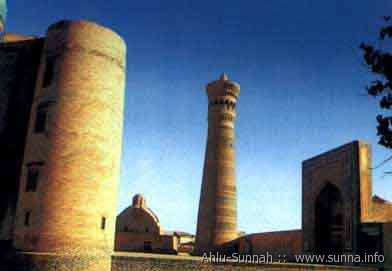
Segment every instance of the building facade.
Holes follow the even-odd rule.
[[[372,194],[371,167],[371,146],[363,141],[354,141],[306,160],[302,164],[302,229],[267,233],[256,233],[240,237],[237,241],[240,253],[257,255],[270,253],[276,261],[281,260],[281,255],[285,255],[285,259],[294,262],[296,255],[324,255],[326,260],[330,255],[346,256],[340,259],[354,259],[359,256],[364,261],[360,263],[354,261],[340,262],[321,262],[325,264],[366,265],[374,265],[385,268],[385,270],[392,270],[392,234],[391,230],[392,222],[392,203]],[[385,261],[373,261],[374,257],[365,257],[369,256],[382,255],[376,259]]]
[[[302,169],[303,213],[302,219],[303,229],[303,249],[305,254],[332,255],[373,255],[377,252],[385,255],[390,264],[392,254],[385,253],[390,249],[388,241],[391,237],[388,224],[392,222],[392,203],[382,199],[372,193],[371,164],[371,146],[362,141],[355,141],[304,161]]]
[[[0,144],[2,151],[0,154],[0,177],[2,180],[2,188],[0,191],[0,249],[6,249],[12,246],[15,216],[17,203],[19,194],[21,171],[26,143],[26,138],[34,93],[41,55],[44,43],[43,39],[24,39],[16,42],[6,42],[0,43]]]
[[[147,207],[146,201],[142,195],[138,194],[133,197],[132,205],[121,212],[117,217],[116,222],[115,251],[130,252],[147,252],[176,254],[180,245],[180,237],[174,232],[167,232],[162,229],[158,217],[151,209]]]

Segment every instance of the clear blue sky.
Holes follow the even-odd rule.
[[[374,165],[390,154],[376,144],[375,117],[378,112],[376,100],[365,96],[364,86],[371,78],[361,60],[361,53],[358,47],[361,42],[373,40],[380,25],[382,15],[390,15],[392,2],[388,0],[327,1],[299,0],[210,1],[202,0],[139,1],[75,0],[62,1],[36,0],[9,0],[8,31],[30,34],[43,35],[48,25],[61,19],[89,19],[116,30],[128,43],[128,62],[124,140],[121,183],[119,194],[119,211],[130,204],[133,193],[144,193],[150,207],[157,213],[164,228],[195,232],[196,221],[207,129],[207,100],[204,90],[205,84],[215,79],[224,71],[241,84],[242,89],[238,107],[237,134],[237,170],[239,227],[248,233],[301,227],[301,161],[329,149],[359,138],[373,143]],[[387,199],[392,199],[392,177],[383,177],[383,171],[392,168],[391,164],[374,172],[374,191]]]

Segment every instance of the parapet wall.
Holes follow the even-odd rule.
[[[129,256],[123,255],[124,256],[115,255],[112,259],[112,271],[126,271],[165,270],[179,270],[183,271],[194,270],[200,270],[204,271],[219,270],[235,271],[248,270],[273,271],[306,271],[310,270],[315,271],[322,271],[326,270],[331,271],[377,271],[376,268],[337,266],[290,264],[280,264],[276,263],[272,264],[231,263],[213,263],[203,262],[201,257],[165,256],[156,255],[138,254],[134,253]]]
[[[140,271],[153,270],[157,271],[162,270],[194,271],[195,270],[210,271],[214,270],[231,271],[251,270],[270,271],[347,271],[378,271],[378,269],[373,267],[331,266],[333,265],[311,265],[284,263],[263,264],[251,263],[237,263],[233,262],[221,263],[215,263],[204,261],[202,257],[197,257],[170,255],[165,255],[138,253],[116,253],[112,258],[111,271]],[[60,257],[55,255],[47,254],[30,253],[18,256],[8,263],[0,262],[0,270],[5,271],[44,271],[75,270],[99,271],[102,269],[91,269],[91,267],[97,267],[96,261],[100,260],[95,258],[84,259],[82,262],[80,258],[67,255]]]
[[[294,256],[302,254],[302,230],[293,230],[291,231],[285,231],[265,233],[259,233],[243,236],[238,239],[239,245],[239,253],[249,255],[265,255],[270,254],[274,260],[278,260],[295,261]]]
[[[20,169],[22,165],[26,135],[30,114],[31,104],[34,92],[40,57],[43,45],[43,39],[41,39],[13,42],[7,42],[0,43],[0,150],[0,178],[2,183],[0,191],[0,249],[10,247],[13,233],[13,227],[19,188]]]

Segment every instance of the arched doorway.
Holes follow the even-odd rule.
[[[316,201],[316,223],[315,227],[316,239],[316,253],[319,255],[340,255],[343,253],[344,231],[344,216],[343,199],[341,193],[337,187],[329,183],[321,190],[321,191]]]

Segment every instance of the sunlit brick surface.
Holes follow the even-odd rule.
[[[234,124],[236,116],[235,108],[241,87],[236,83],[229,80],[227,76],[223,74],[220,79],[211,83],[207,87],[207,91],[209,103],[208,110],[208,135],[204,166],[203,176],[199,207],[195,252],[196,255],[216,250],[222,245],[238,237],[237,226],[236,181],[235,180],[235,137]]]
[[[25,165],[32,162],[44,163],[39,179],[38,190],[34,193],[27,193],[21,188],[17,213],[14,246],[18,249],[25,251],[58,253],[79,258],[90,259],[89,268],[74,266],[71,270],[110,270],[110,255],[113,251],[117,193],[119,176],[122,139],[123,113],[125,75],[125,44],[119,36],[111,31],[93,23],[82,21],[73,22],[65,21],[51,26],[48,31],[33,105],[24,160]],[[34,128],[37,109],[43,103],[48,103],[48,114],[47,127],[44,133],[35,133]],[[53,79],[47,87],[43,87],[43,79],[48,57],[54,59]],[[20,187],[24,188],[26,183],[27,168],[23,167]],[[26,210],[31,212],[30,225],[24,226]],[[105,228],[102,230],[102,218],[105,218]],[[81,266],[86,262],[80,260]]]

